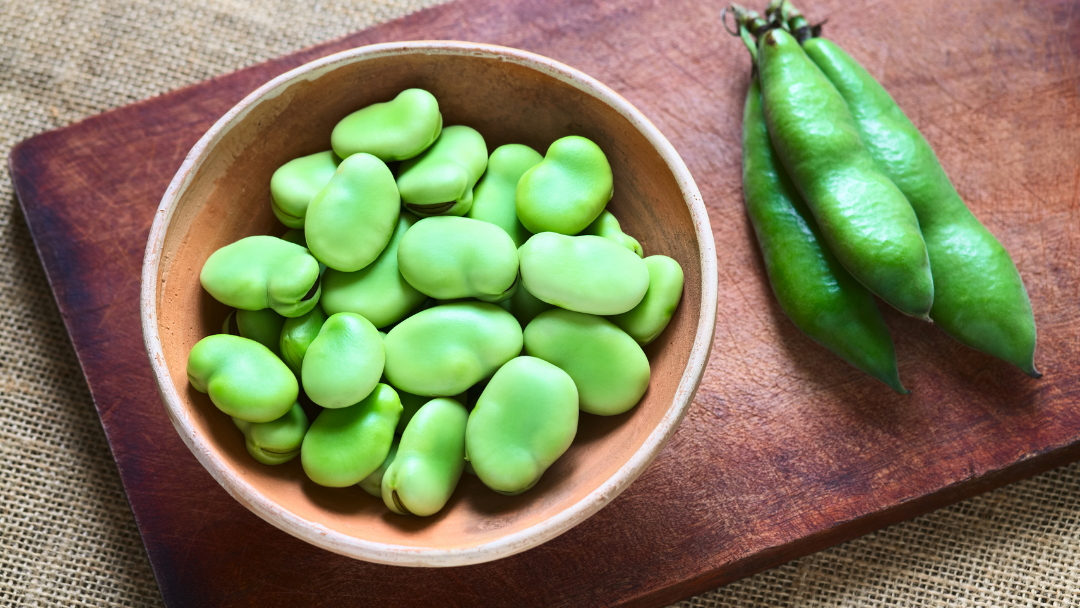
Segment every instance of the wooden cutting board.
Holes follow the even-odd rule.
[[[812,19],[830,18],[827,32],[880,79],[931,141],[970,207],[1011,250],[1030,291],[1041,336],[1036,359],[1046,378],[1038,381],[949,339],[929,325],[887,312],[897,343],[902,377],[915,394],[901,398],[827,353],[795,330],[772,300],[741,201],[739,124],[750,65],[740,42],[724,33],[718,20],[721,3],[702,1],[461,0],[35,137],[14,149],[10,165],[22,206],[94,398],[164,597],[169,606],[659,606],[1080,457],[1077,365],[1080,360],[1080,42],[1080,3],[1061,0],[1035,3],[910,1],[902,3],[815,1],[802,7]],[[613,503],[576,528],[541,547],[494,563],[451,569],[406,569],[357,562],[307,545],[266,524],[229,497],[200,466],[174,432],[156,392],[142,343],[138,312],[139,275],[148,229],[161,196],[188,150],[212,123],[251,90],[279,73],[329,53],[365,44],[406,39],[460,39],[518,47],[555,58],[591,74],[628,98],[667,135],[693,172],[710,212],[721,267],[719,313],[712,359],[695,402],[674,439],[647,472]]]

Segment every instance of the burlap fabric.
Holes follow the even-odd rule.
[[[162,603],[94,409],[14,197],[9,174],[0,171],[0,604],[7,606],[154,606]],[[5,0],[0,18],[0,133],[3,158],[18,140],[105,110],[173,89],[433,4],[439,0],[369,0],[361,2],[270,0],[250,4],[233,0],[176,0],[166,3],[132,0],[22,2]],[[679,604],[683,607],[904,605],[911,606],[1070,606],[1080,590],[1080,531],[1080,466],[1073,465],[823,552]]]

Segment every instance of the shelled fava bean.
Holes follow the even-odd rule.
[[[574,441],[580,412],[606,416],[622,414],[637,406],[649,386],[650,366],[643,349],[667,327],[682,296],[683,274],[678,262],[661,255],[645,257],[642,246],[605,207],[615,191],[611,168],[602,148],[582,136],[556,139],[544,155],[522,144],[503,145],[489,154],[482,134],[465,125],[444,126],[437,100],[429,92],[410,88],[389,101],[368,106],[343,118],[333,130],[328,150],[290,160],[273,173],[269,190],[273,213],[290,229],[281,236],[251,236],[224,247],[208,257],[199,279],[215,299],[236,309],[222,321],[222,333],[203,338],[190,351],[187,369],[190,384],[234,420],[253,459],[272,466],[298,457],[311,481],[331,488],[358,485],[396,513],[426,516],[442,510],[466,470],[497,493],[519,494],[530,489]],[[400,160],[396,175],[386,164]]]

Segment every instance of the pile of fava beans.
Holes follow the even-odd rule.
[[[281,236],[249,236],[214,252],[201,268],[200,283],[219,302],[236,309],[223,320],[222,333],[203,338],[189,351],[188,380],[236,423],[252,458],[271,466],[299,457],[305,474],[315,483],[331,487],[360,486],[398,514],[432,515],[444,507],[466,470],[496,492],[513,495],[528,491],[569,447],[577,432],[580,411],[603,416],[623,414],[636,406],[649,386],[650,366],[642,347],[656,339],[668,324],[682,296],[683,274],[678,262],[661,255],[648,256],[605,207],[613,194],[613,174],[603,150],[589,139],[573,135],[553,141],[544,156],[525,145],[507,144],[489,153],[483,136],[469,126],[444,126],[437,99],[427,91],[409,88],[391,100],[363,108],[341,119],[332,132],[330,150],[292,160],[276,170],[269,185],[274,214],[290,229]]]
[[[1016,266],[1003,246],[970,212],[949,179],[930,146],[881,85],[856,60],[821,35],[821,26],[812,26],[788,0],[773,0],[761,15],[734,4],[724,14],[734,15],[737,29],[728,31],[743,38],[754,64],[745,104],[743,122],[743,185],[745,201],[774,293],[785,314],[807,335],[858,368],[903,394],[892,338],[873,296],[910,316],[927,320],[964,344],[1015,365],[1033,377],[1041,377],[1034,364],[1036,329],[1031,304]]]

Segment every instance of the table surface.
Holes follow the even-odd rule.
[[[71,596],[81,585],[106,601],[153,597],[138,544],[86,396],[20,217],[8,207],[2,242],[6,287],[2,304],[7,337],[2,343],[7,405],[2,448],[14,457],[4,459],[4,554],[0,561],[5,584],[0,592],[29,603]],[[850,603],[889,597],[914,603],[934,600],[1014,599],[1067,597],[1077,583],[1069,573],[1071,526],[1076,500],[1070,493],[1075,467],[1069,468],[889,530],[721,590],[714,597],[727,603],[737,600],[765,605],[842,601]],[[188,4],[177,19],[216,24],[214,39],[204,48],[175,48],[172,54],[158,52],[158,37],[144,30],[156,15],[146,15],[146,7],[117,5],[99,15],[45,4],[40,14],[15,16],[0,32],[9,43],[12,74],[3,109],[10,144],[19,138],[99,110],[189,82],[234,66],[239,42],[259,27],[273,28],[259,19]],[[82,54],[42,70],[56,35],[90,46]],[[323,29],[269,55],[343,32]],[[164,22],[152,27],[184,32],[184,22]],[[666,133],[677,126],[670,117],[657,121]],[[248,60],[267,56],[248,48]],[[144,89],[156,78],[159,89]],[[328,18],[314,10],[311,20]],[[46,550],[36,553],[44,538]],[[83,29],[97,35],[79,36]]]

